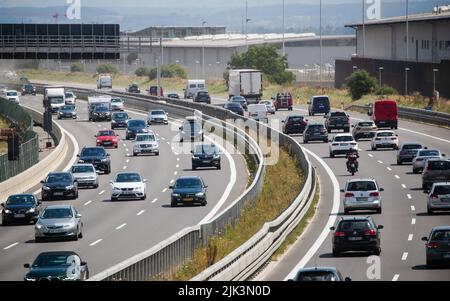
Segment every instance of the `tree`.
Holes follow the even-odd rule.
[[[118,72],[118,70],[116,66],[111,64],[98,64],[96,70],[99,73],[106,73],[117,74]]]
[[[130,65],[135,61],[136,61],[137,58],[138,60],[138,54],[136,53],[130,53],[127,57],[126,59],[129,65]]]
[[[157,68],[150,68],[148,75],[150,81],[151,81],[157,78]]]
[[[144,67],[140,67],[135,71],[135,75],[138,76],[148,76],[150,71],[150,68]]]
[[[353,72],[351,76],[346,79],[346,84],[349,90],[349,92],[353,100],[358,100],[363,96],[373,92],[377,87],[377,82],[376,78],[372,77],[367,71],[363,70],[358,70],[360,71]]]
[[[84,72],[84,66],[83,64],[79,62],[74,62],[76,63],[72,63],[70,67],[70,71],[73,72]]]

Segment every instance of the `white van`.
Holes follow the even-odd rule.
[[[248,107],[249,118],[251,118],[257,121],[262,121],[268,123],[268,110],[266,105],[264,104],[249,104]]]
[[[101,74],[98,76],[97,83],[97,89],[108,88],[112,89],[112,76],[108,74]]]
[[[184,97],[185,99],[192,98],[194,98],[193,97],[197,91],[204,90],[206,90],[205,80],[188,80],[186,88],[184,90]]]

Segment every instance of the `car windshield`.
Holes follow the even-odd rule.
[[[210,155],[216,153],[216,149],[215,145],[197,145],[195,149],[195,154],[206,154]]]
[[[226,106],[226,108],[240,108],[242,107],[240,103],[236,102],[235,103],[233,102],[229,103],[227,103]]]
[[[50,98],[50,103],[53,104],[59,104],[64,103],[64,101],[63,97],[54,97]]]
[[[121,99],[117,98],[112,98],[111,101],[113,103],[120,103],[123,101]]]
[[[338,231],[361,231],[371,229],[371,225],[370,225],[369,221],[357,221],[354,220],[350,221],[343,221],[339,224]]]
[[[354,140],[352,136],[336,136],[334,140],[334,141],[339,142],[349,142]]]
[[[61,110],[66,111],[71,111],[75,109],[75,106],[67,105],[63,106],[59,109]]]
[[[368,191],[377,190],[376,185],[373,181],[360,181],[356,182],[351,182],[348,184],[347,191]]]
[[[113,115],[113,119],[119,120],[123,120],[128,118],[128,115],[125,113],[117,113]]]
[[[197,122],[185,122],[183,125],[183,129],[189,131],[197,131],[201,129],[201,124],[200,124]]]
[[[432,239],[434,241],[450,241],[450,230],[438,230],[434,232]]]
[[[163,111],[153,111],[152,110],[151,115],[165,115],[165,112]]]
[[[377,132],[377,137],[390,137],[394,136],[394,133],[392,132],[379,132],[378,134]]]
[[[437,150],[422,150],[424,151],[419,151],[418,156],[439,156],[440,154],[441,153]]]
[[[416,144],[405,144],[404,146],[403,144],[403,148],[404,150],[408,150],[421,149],[422,147],[422,145]]]
[[[374,126],[374,123],[372,122],[360,122],[358,125],[358,126],[363,127],[369,127]]]
[[[34,196],[30,195],[16,195],[14,196],[10,196],[7,200],[6,204],[9,205],[34,205],[36,202]]]
[[[344,112],[332,112],[331,114],[330,112],[330,117],[347,117],[346,113]]]
[[[428,170],[435,170],[446,171],[450,171],[450,161],[428,161]]]
[[[42,255],[39,255],[34,262],[33,261],[32,267],[38,268],[39,267],[62,267],[71,265],[71,261],[69,257],[72,257],[72,255],[60,254],[57,255],[53,254],[46,254]]]
[[[145,128],[146,126],[146,122],[143,120],[132,120],[128,122],[128,127],[140,127]]]
[[[58,219],[69,218],[73,217],[73,213],[71,209],[69,208],[53,208],[49,209],[45,209],[42,216],[43,219]]]
[[[106,152],[105,151],[103,148],[84,148],[81,153],[82,158],[83,157],[90,156],[104,156]]]
[[[71,182],[72,180],[72,178],[70,174],[68,173],[62,173],[60,174],[50,174],[47,178],[46,182],[49,183],[66,182]]]
[[[337,281],[337,279],[334,273],[327,271],[310,271],[306,272],[300,272],[297,277],[297,281]]]
[[[178,179],[176,182],[174,187],[178,189],[181,188],[200,188],[202,187],[202,183],[200,179],[196,178],[185,178],[183,179]]]
[[[18,95],[17,92],[7,92],[7,96],[17,96]]]
[[[96,106],[94,110],[94,112],[105,112],[110,110],[106,107],[104,106]]]
[[[139,174],[135,173],[128,173],[124,174],[118,174],[116,178],[116,183],[122,183],[137,182],[141,182],[141,178]]]
[[[115,136],[115,133],[112,131],[99,131],[98,134],[98,136]]]
[[[201,96],[208,96],[208,92],[198,92],[198,94],[196,95]]]
[[[313,102],[315,103],[313,104],[322,105],[328,105],[329,101],[330,100],[326,97],[316,97],[318,98],[314,98]]]
[[[29,84],[28,85],[24,85],[24,88],[27,89],[33,89],[33,86]]]
[[[140,135],[136,136],[136,142],[148,141],[152,142],[156,141],[155,136],[153,135]]]
[[[231,98],[232,102],[245,102],[245,98],[240,96],[236,96]]]
[[[435,186],[435,187],[432,194],[441,195],[445,195],[450,194],[450,185],[437,185],[439,186]]]
[[[294,123],[302,122],[304,118],[301,116],[296,116],[294,117],[289,117],[288,121]]]
[[[92,166],[86,166],[82,165],[84,166],[76,166],[72,167],[72,173],[94,173],[95,171],[94,167]]]
[[[324,128],[324,126],[320,124],[314,124],[316,125],[312,124],[314,125],[309,125],[308,128],[308,130],[315,131],[316,131],[320,130]]]
[[[74,96],[73,93],[65,93],[65,97],[68,98],[72,98]]]

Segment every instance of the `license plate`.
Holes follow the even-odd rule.
[[[348,146],[348,144],[346,143],[344,143],[339,146]]]
[[[183,201],[193,201],[193,198],[184,198]]]
[[[63,231],[62,229],[50,229],[49,228],[48,233],[59,233]]]
[[[337,124],[334,126],[338,127],[342,127],[344,125],[340,124]]]
[[[25,214],[14,214],[14,218],[25,218]]]
[[[105,142],[102,144],[106,145],[110,145],[112,143],[110,142]]]
[[[362,237],[349,237],[348,240],[351,241],[358,241],[362,240]]]
[[[211,161],[207,160],[203,160],[203,163],[211,163]]]
[[[62,192],[55,192],[54,195],[57,196],[61,196],[65,194]]]
[[[134,193],[131,191],[126,191],[122,193],[125,195],[131,195]]]
[[[444,202],[450,202],[450,198],[442,198],[441,201]]]
[[[364,202],[368,200],[368,198],[364,197],[355,198],[358,200],[356,201]]]

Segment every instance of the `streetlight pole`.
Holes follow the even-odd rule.
[[[282,53],[284,57],[285,55],[285,0],[283,0],[282,3],[282,36]]]
[[[203,33],[202,42],[202,74],[203,80],[205,77],[205,44],[205,38],[204,25],[208,23],[205,21],[203,21],[202,24],[202,35]]]
[[[409,59],[409,0],[406,0],[406,61],[410,60]]]
[[[322,38],[322,0],[320,0],[320,58],[319,75],[319,81],[322,82],[322,68],[323,60],[322,45],[323,47]]]
[[[439,69],[433,69],[433,94],[435,93],[436,89],[436,72],[439,72]]]
[[[384,67],[379,67],[379,84],[381,88],[382,85],[382,72],[384,69]]]
[[[362,56],[365,57],[365,41],[366,43],[365,34],[365,1],[367,0],[362,0],[362,36],[363,40],[362,47]]]
[[[408,67],[404,69],[405,71],[405,95],[408,95],[408,71],[410,71],[410,67],[409,69]]]

